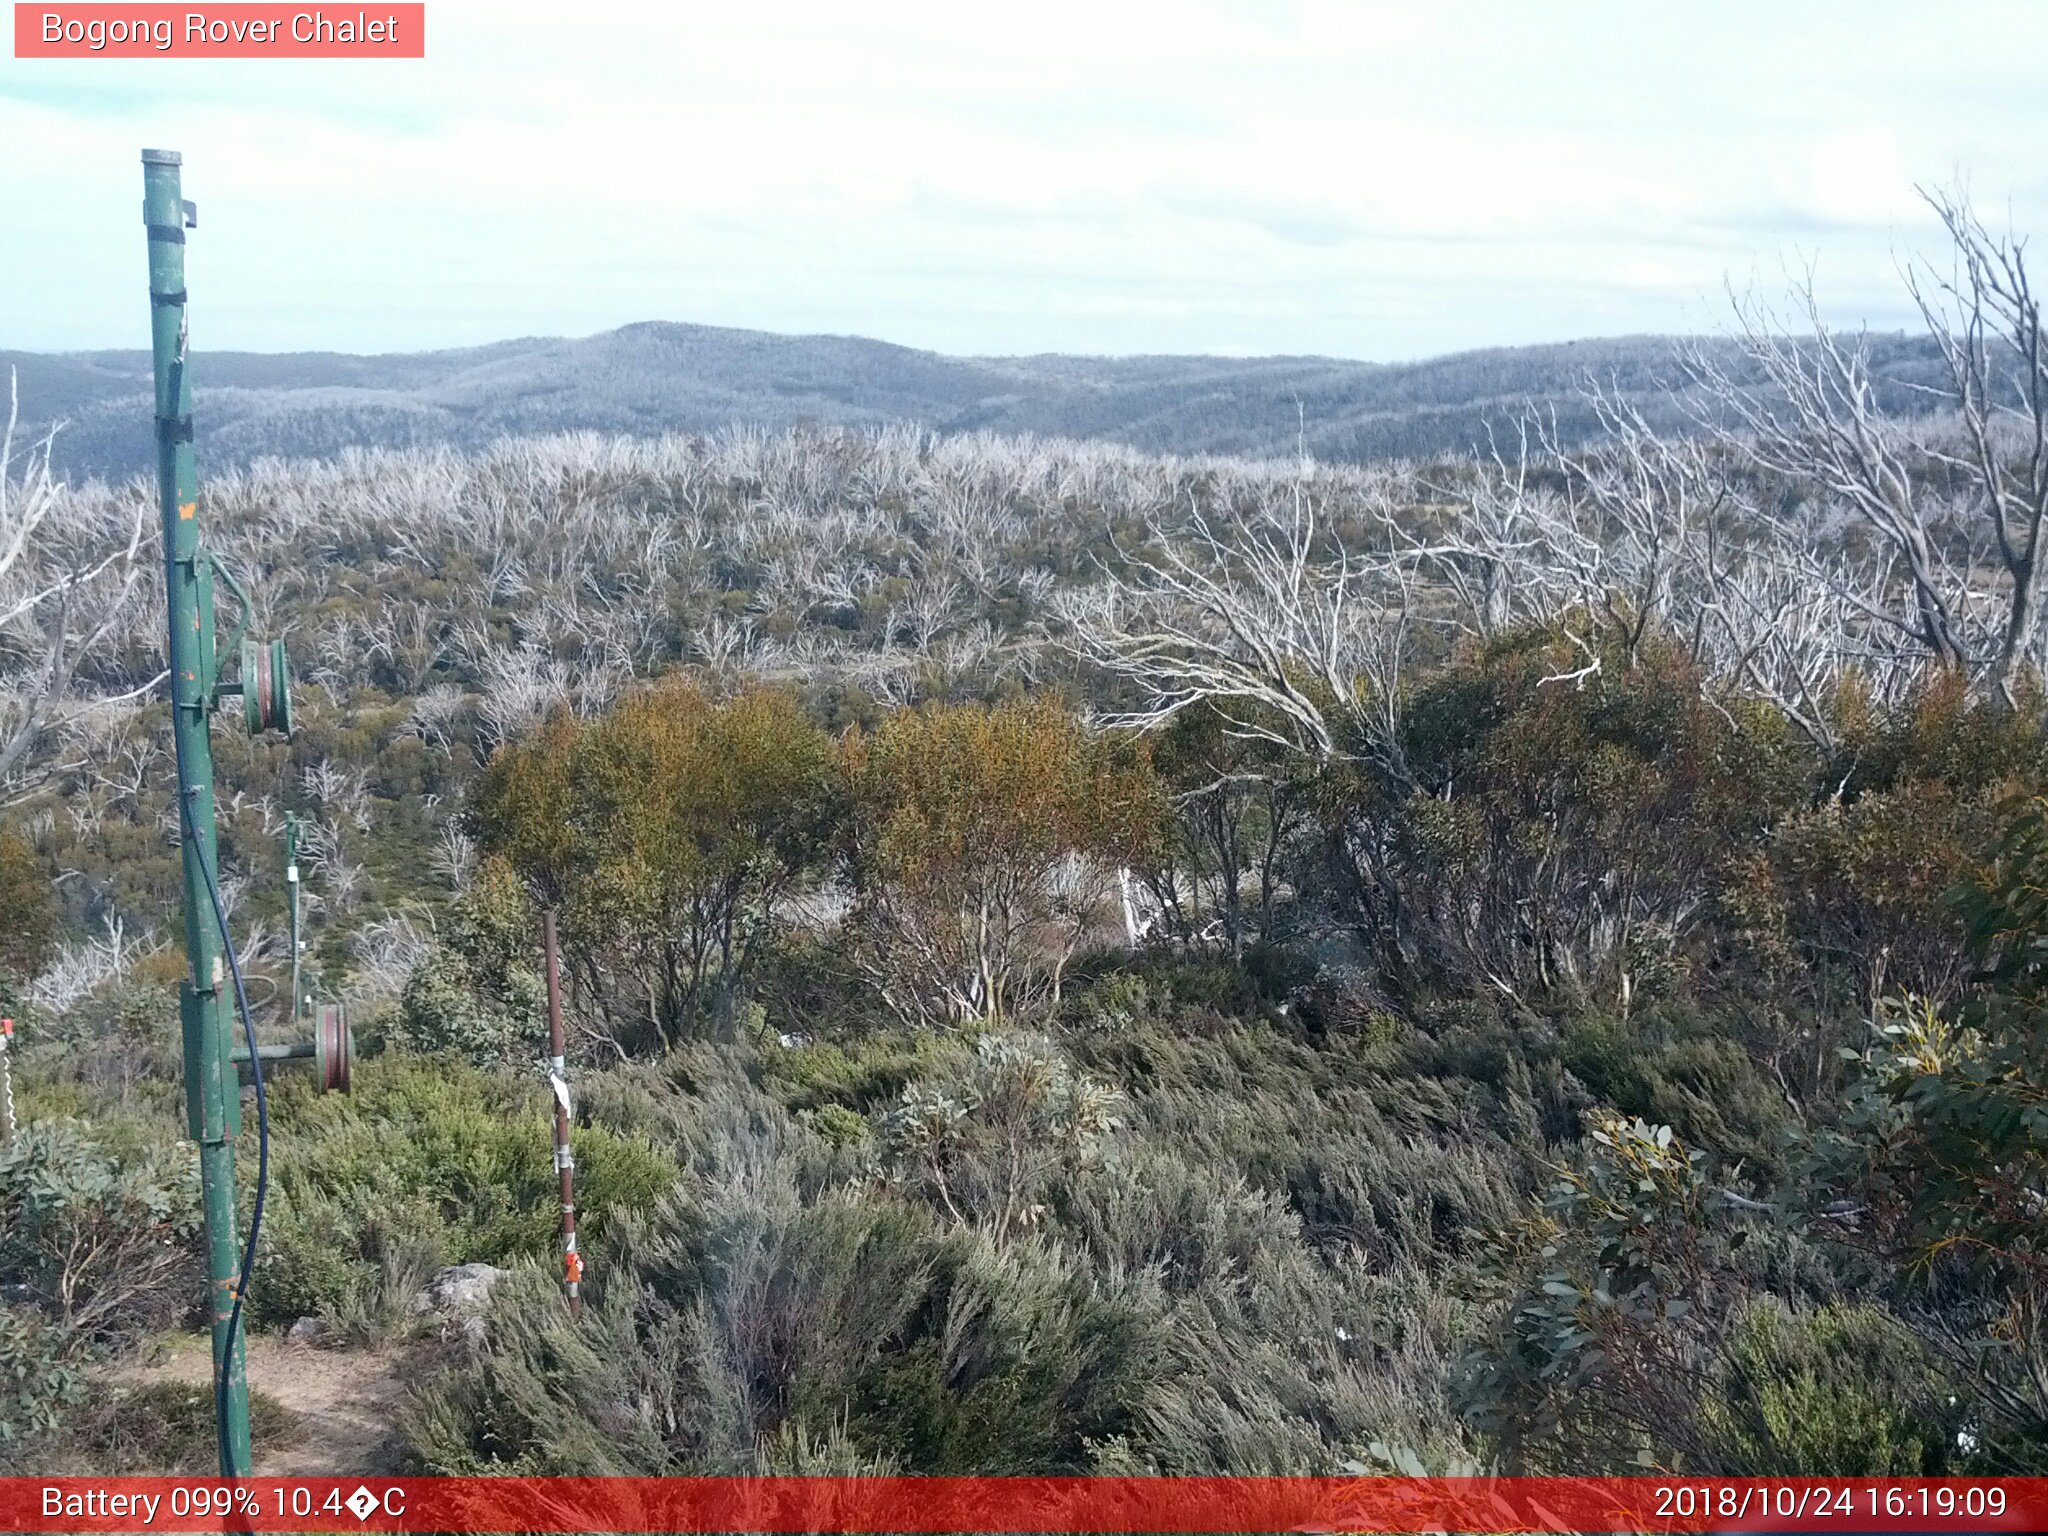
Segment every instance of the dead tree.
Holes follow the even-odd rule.
[[[1930,456],[1968,486],[1993,531],[1997,555],[2009,583],[2006,606],[1989,667],[1988,683],[2011,703],[2014,670],[2038,658],[2042,531],[2048,516],[2048,349],[2044,349],[2039,301],[2031,290],[2023,240],[1989,231],[1960,194],[1936,193],[1926,197],[1951,238],[1955,261],[1947,277],[1925,264],[1908,268],[1907,283],[1944,357],[1961,445],[1952,450],[1938,438],[1930,444]]]
[[[1865,630],[1891,631],[1923,659],[1961,671],[2010,702],[2019,669],[2041,664],[2041,533],[2048,516],[2048,357],[2021,239],[1992,234],[1958,194],[1924,193],[1950,238],[1953,262],[1946,275],[1927,262],[1908,263],[1905,280],[1944,365],[1945,379],[1921,413],[1903,413],[1881,401],[1867,334],[1838,334],[1825,325],[1811,274],[1792,288],[1792,324],[1755,299],[1735,299],[1736,339],[1756,377],[1744,380],[1707,352],[1695,348],[1686,359],[1709,433],[1760,473],[1789,482],[1810,509],[1803,526],[1780,528],[1778,557]],[[1866,561],[1849,558],[1846,543],[1816,525],[1837,508],[1860,526],[1875,548]],[[1872,649],[1890,650],[1878,634]]]
[[[77,509],[79,515],[56,516],[63,495],[52,476],[50,458],[54,430],[32,446],[18,468],[14,450],[19,416],[18,389],[11,374],[9,412],[0,440],[0,783],[22,790],[22,775],[40,738],[72,713],[79,676],[110,640],[119,636],[139,588],[146,521],[140,500],[124,527],[107,508]],[[130,699],[153,688],[157,677],[120,695]],[[96,703],[110,702],[103,688]]]
[[[1068,643],[1077,653],[1135,688],[1140,702],[1104,722],[1112,726],[1149,730],[1199,701],[1213,704],[1236,731],[1327,761],[1367,752],[1398,760],[1393,714],[1400,666],[1406,654],[1411,609],[1409,580],[1398,561],[1347,549],[1324,533],[1310,492],[1298,482],[1284,495],[1264,489],[1224,534],[1192,497],[1184,518],[1150,520],[1146,546],[1132,557],[1132,576],[1114,576],[1067,599]]]

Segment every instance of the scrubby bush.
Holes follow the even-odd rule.
[[[1067,1258],[1029,1242],[999,1253],[976,1233],[944,1238],[912,1209],[835,1194],[804,1204],[759,1185],[733,1196],[669,1201],[647,1219],[631,1246],[635,1264],[575,1326],[531,1284],[493,1304],[488,1342],[465,1371],[425,1396],[408,1414],[408,1435],[427,1466],[437,1472],[515,1466],[537,1471],[646,1474],[754,1471],[776,1446],[841,1436],[861,1460],[915,1472],[979,1474],[1087,1468],[1089,1440],[1119,1433],[1146,1375],[1148,1324]]]
[[[981,1227],[998,1247],[1045,1216],[1044,1198],[1055,1176],[1073,1176],[1092,1163],[1102,1139],[1118,1127],[1119,1093],[1076,1072],[1050,1039],[992,1033],[976,1039],[970,1060],[953,1072],[907,1085],[897,1103],[875,1118],[873,1128],[880,1172],[893,1184],[932,1202],[957,1224]]]
[[[558,1194],[548,1096],[541,1081],[486,1073],[453,1059],[390,1055],[360,1064],[349,1098],[316,1098],[288,1079],[273,1090],[274,1147],[273,1188],[252,1300],[258,1320],[282,1324],[303,1314],[324,1316],[370,1333],[398,1322],[419,1285],[442,1263],[485,1262],[501,1265],[550,1253],[558,1242]],[[592,1124],[573,1128],[580,1227],[596,1242],[617,1215],[653,1204],[677,1177],[673,1160],[644,1138]]]
[[[1796,1135],[1797,1121],[1783,1088],[1759,1061],[1743,1019],[1677,1004],[1644,1010],[1628,1020],[1591,1012],[1567,1020],[1558,1041],[1558,1062],[1601,1104],[1655,1124],[1669,1125],[1688,1144],[1710,1147],[1753,1168],[1786,1171],[1789,1140]]]
[[[1507,984],[1536,996],[1555,991],[1626,1009],[1678,986],[1705,892],[1716,888],[1729,861],[1765,846],[1775,819],[1803,801],[1809,780],[1809,756],[1784,720],[1750,708],[1739,719],[1710,695],[1705,680],[1679,644],[1652,633],[1626,654],[1615,648],[1588,656],[1554,629],[1536,627],[1502,635],[1417,678],[1403,716],[1402,758],[1408,782],[1377,785],[1340,811],[1340,818],[1392,813],[1393,829],[1358,895],[1393,942],[1428,966],[1434,978],[1473,988]]]
[[[571,976],[587,1006],[582,1025],[628,1053],[710,1033],[732,1035],[745,983],[766,941],[785,919],[784,905],[821,873],[837,824],[832,744],[788,691],[756,687],[722,702],[687,682],[676,681],[633,692],[606,717],[586,724],[559,717],[529,742],[501,749],[477,787],[469,814],[485,848],[508,859],[542,903],[562,908]]]
[[[923,1032],[892,1029],[843,1043],[830,1042],[761,1048],[751,1068],[764,1090],[785,1106],[799,1113],[835,1106],[866,1116],[901,1095],[906,1086],[948,1053],[938,1037]]]
[[[1926,998],[1894,998],[1878,1010],[1870,1042],[1857,1056],[1847,1114],[1824,1134],[1815,1164],[1825,1190],[1869,1213],[1839,1236],[1843,1244],[1893,1270],[1900,1299],[1924,1348],[1943,1362],[1963,1402],[1968,1433],[1979,1465],[2028,1472],[2048,1467],[2048,1349],[2039,1320],[2048,1316],[2048,1261],[2042,1243],[2041,1192],[2048,1177],[2048,957],[2048,809],[2037,802],[2014,820],[1979,876],[1953,893],[1982,985],[1948,1008]]]
[[[218,1469],[216,1398],[211,1386],[169,1382],[105,1387],[67,1424],[60,1447],[67,1470],[90,1470],[101,1475],[214,1476]],[[259,1457],[302,1443],[306,1427],[266,1392],[252,1390],[248,1396],[252,1446]]]
[[[165,1141],[111,1150],[84,1123],[55,1120],[28,1126],[9,1146],[0,1146],[0,1284],[21,1287],[55,1324],[89,1344],[119,1343],[160,1330],[184,1314],[199,1298],[193,1247],[201,1220],[196,1159],[190,1146]]]
[[[942,1025],[1022,1019],[1057,1007],[1067,964],[1083,943],[1103,930],[1118,867],[1139,862],[1157,835],[1161,805],[1145,755],[1095,737],[1072,715],[1050,702],[1030,702],[992,707],[962,706],[898,712],[871,733],[851,733],[845,744],[845,770],[851,803],[851,878],[856,898],[851,919],[866,967],[894,1012],[913,1022]]]
[[[67,1421],[69,1411],[85,1400],[86,1374],[77,1337],[32,1308],[0,1305],[0,1470],[13,1470],[9,1463],[37,1447],[38,1438],[60,1429]]]
[[[617,1222],[593,1263],[595,1296],[580,1326],[569,1321],[539,1274],[503,1296],[473,1357],[411,1410],[408,1433],[429,1468],[653,1473],[757,1470],[792,1447],[838,1444],[834,1464],[920,1472],[1339,1470],[1390,1435],[1454,1461],[1472,1448],[1441,1387],[1458,1308],[1441,1279],[1305,1232],[1292,1178],[1355,1146],[1348,1115],[1369,1105],[1362,1068],[1357,1098],[1302,1104],[1298,1073],[1317,1053],[1270,1036],[1180,1043],[1147,1027],[1079,1067],[1047,1042],[991,1036],[979,1055],[958,1044],[696,1050],[592,1088],[592,1103],[687,1141],[685,1181],[653,1211]],[[1476,1172],[1422,1149],[1381,1171],[1379,1139],[1349,1152],[1365,1208],[1382,1197],[1402,1248],[1431,1241],[1434,1202]],[[961,1107],[943,1147],[890,1145],[899,1108],[932,1098]],[[1237,1150],[1256,1143],[1258,1115],[1291,1097],[1295,1149],[1240,1168]],[[818,1117],[855,1103],[876,1120],[872,1151],[835,1149]],[[1224,1136],[1188,1134],[1204,1108],[1254,1090],[1259,1102]],[[1074,1096],[1106,1106],[1111,1085],[1128,1094],[1128,1123],[1093,1152],[1107,1126],[1069,1113]],[[930,1151],[966,1222],[951,1216],[922,1152]],[[869,1154],[896,1178],[850,1180]],[[1036,1220],[1000,1220],[1012,1190]],[[1207,1103],[1187,1088],[1206,1075],[1218,1096]],[[1512,1196],[1472,1193],[1488,1211]]]
[[[25,1126],[11,1145],[0,1146],[0,1468],[19,1458],[19,1471],[36,1470],[38,1456],[64,1456],[61,1438],[90,1397],[88,1379],[100,1358],[183,1320],[201,1299],[200,1273],[194,1252],[199,1223],[199,1193],[192,1149],[166,1140],[100,1138],[91,1125],[54,1118]]]
[[[1254,737],[1211,702],[1177,712],[1152,743],[1152,763],[1172,804],[1142,872],[1156,914],[1151,934],[1240,956],[1247,945],[1276,937],[1283,903],[1282,886],[1295,872],[1301,839],[1312,818],[1315,781],[1307,762],[1272,741]]]
[[[1111,1286],[1057,1242],[1031,1238],[997,1249],[985,1236],[962,1234],[937,1248],[931,1301],[916,1330],[877,1362],[866,1385],[876,1442],[908,1470],[941,1474],[1014,1475],[1028,1472],[1077,1473],[1091,1469],[1095,1445],[1129,1432],[1137,1405],[1158,1366],[1160,1318],[1145,1286]]]
[[[416,1052],[453,1052],[483,1067],[528,1062],[547,1056],[548,1033],[536,914],[515,874],[505,862],[493,858],[484,862],[471,889],[454,905],[449,921],[424,960],[405,983],[394,1031],[396,1042]]]
[[[61,911],[53,890],[51,872],[26,839],[12,829],[0,828],[0,1015],[19,1012],[22,987],[43,971],[58,938]]]
[[[1699,1411],[1714,1470],[1761,1476],[1952,1476],[1960,1415],[1939,1364],[1906,1326],[1881,1308],[1867,1303],[1828,1303],[1796,1310],[1767,1295],[1745,1302],[1735,1313]]]
[[[1499,1120],[1500,1096],[1487,1084],[1391,1072],[1378,1047],[1357,1039],[1316,1045],[1269,1027],[1233,1022],[1185,1036],[1157,1028],[1084,1037],[1073,1042],[1081,1069],[1122,1087],[1132,1130],[1198,1165],[1231,1169],[1287,1199],[1311,1243],[1332,1258],[1360,1251],[1378,1262],[1432,1268],[1456,1261],[1476,1234],[1506,1222],[1519,1205],[1524,1181],[1517,1156],[1489,1124]]]
[[[1608,1112],[1593,1118],[1584,1157],[1560,1169],[1540,1208],[1505,1235],[1492,1259],[1493,1324],[1468,1347],[1460,1378],[1461,1401],[1469,1418],[1497,1439],[1512,1470],[1595,1472],[1650,1465],[1696,1466],[1702,1450],[1690,1407],[1699,1393],[1725,1317],[1727,1280],[1716,1249],[1725,1239],[1712,1228],[1701,1154],[1675,1138],[1670,1129]]]
[[[166,981],[156,955],[148,955],[84,994],[61,1011],[36,1010],[24,1020],[11,1049],[23,1116],[46,1119],[89,1113],[104,1126],[111,1120],[135,1117],[161,1124],[183,1125],[182,1053],[176,979],[183,965]]]
[[[488,1341],[467,1369],[408,1415],[411,1441],[431,1471],[457,1471],[502,1464],[555,1473],[737,1472],[750,1469],[756,1440],[802,1425],[819,1434],[843,1414],[856,1380],[920,1304],[931,1281],[922,1223],[839,1196],[804,1205],[769,1172],[767,1183],[701,1199],[674,1194],[635,1224],[621,1256],[602,1265],[607,1277],[580,1327],[534,1279],[493,1300]]]

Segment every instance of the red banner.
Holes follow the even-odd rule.
[[[2048,1477],[1992,1480],[1745,1478],[695,1478],[207,1479],[0,1479],[0,1529],[15,1532],[811,1532],[1503,1532],[1971,1532],[2048,1530]]]
[[[260,3],[178,5],[99,3],[22,3],[14,4],[14,51],[16,58],[424,58],[425,7],[424,3],[377,3],[363,9]]]

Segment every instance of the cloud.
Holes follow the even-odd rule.
[[[1882,320],[1899,312],[1893,252],[1930,236],[1912,187],[1968,168],[1977,194],[2025,228],[2048,225],[2048,191],[2029,156],[2048,123],[2033,64],[2048,41],[2048,6],[1732,3],[1704,12],[1583,0],[1428,7],[1333,0],[1050,0],[1025,12],[920,1],[563,7],[517,0],[432,0],[424,62],[0,61],[0,148],[10,217],[0,224],[0,346],[135,345],[137,148],[179,146],[205,220],[192,248],[199,321],[215,345],[410,349],[655,319],[859,332],[960,351],[1276,351],[1399,357],[1464,346],[1701,325],[1728,273],[1770,268],[1785,249],[1820,254],[1835,303]],[[1972,35],[2004,39],[1960,69],[1928,70]]]

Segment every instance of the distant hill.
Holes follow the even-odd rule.
[[[1591,376],[1642,402],[1653,418],[1677,419],[1662,393],[1674,379],[1673,338],[1631,337],[1476,351],[1411,363],[1381,364],[1316,357],[953,357],[856,337],[799,336],[652,321],[581,339],[527,338],[475,348],[408,354],[195,352],[201,465],[245,462],[258,456],[327,457],[348,446],[479,445],[505,435],[586,429],[640,435],[750,423],[772,426],[910,421],[947,431],[984,430],[1107,439],[1158,452],[1290,455],[1302,430],[1317,458],[1355,461],[1464,452],[1483,440],[1486,422],[1510,419],[1526,401],[1557,410],[1569,433],[1589,424],[1573,389]],[[24,418],[35,426],[63,420],[57,462],[73,478],[126,476],[151,466],[149,355],[142,350],[57,354],[0,352],[0,368],[18,367]],[[1911,384],[1932,382],[1936,359],[1925,341],[1890,336],[1872,338],[1880,374],[1908,405]]]

